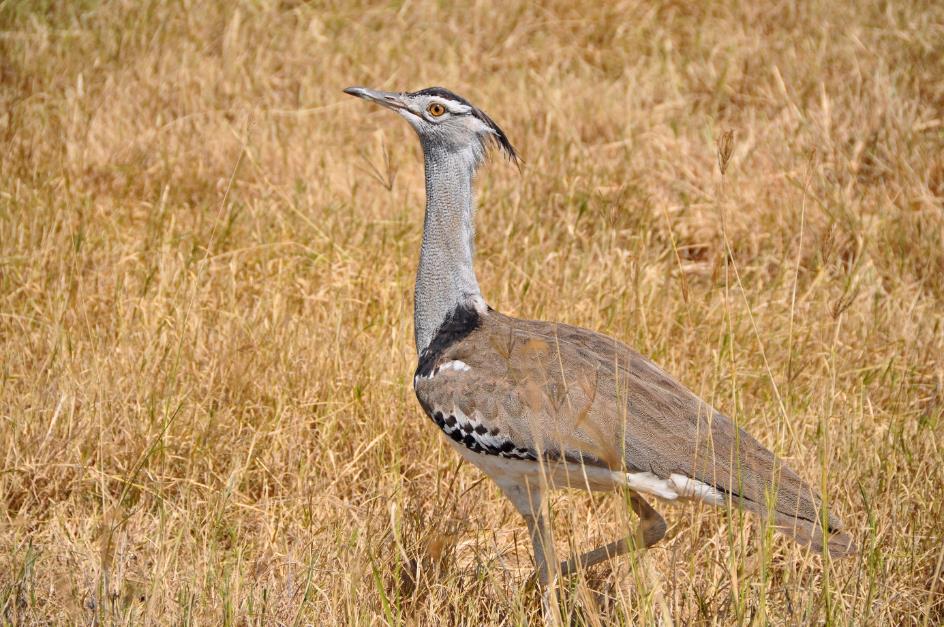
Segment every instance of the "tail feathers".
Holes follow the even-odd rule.
[[[800,544],[808,546],[816,552],[823,553],[824,546],[832,558],[840,558],[852,555],[856,552],[856,547],[850,535],[840,529],[834,527],[825,533],[821,524],[787,515],[780,512],[775,512],[772,523],[777,530],[791,537]]]
[[[856,553],[856,547],[850,535],[842,530],[842,523],[834,514],[825,511],[826,527],[825,533],[821,520],[823,512],[821,499],[789,469],[783,468],[773,511],[757,500],[732,492],[723,487],[719,488],[681,474],[673,473],[668,480],[650,482],[651,473],[632,473],[626,476],[637,483],[626,482],[630,488],[671,499],[678,497],[696,499],[717,506],[726,504],[729,497],[732,503],[770,522],[775,529],[817,552],[821,553],[825,550],[834,558],[845,557]],[[742,490],[752,496],[765,495],[765,487],[762,483],[753,485],[741,481]],[[662,488],[662,493],[654,488]]]

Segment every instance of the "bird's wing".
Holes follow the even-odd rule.
[[[464,319],[453,316],[421,359],[415,382],[416,394],[429,415],[444,425],[452,417],[463,433],[445,431],[455,439],[480,452],[505,449],[522,458],[564,459],[626,472],[648,472],[665,481],[682,496],[695,496],[719,503],[731,497],[735,504],[771,518],[777,526],[814,547],[828,540],[835,555],[843,552],[846,536],[822,537],[820,499],[796,474],[756,440],[640,354],[615,339],[584,329],[556,323],[517,320],[490,310]],[[827,514],[827,530],[837,533],[841,526],[835,515]]]

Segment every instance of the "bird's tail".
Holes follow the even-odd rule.
[[[830,512],[819,495],[782,460],[722,414],[716,413],[710,427],[712,432],[711,455],[703,456],[695,469],[699,480],[716,488],[715,496],[730,497],[735,504],[758,515],[780,532],[820,553],[827,550],[832,557],[837,558],[854,554],[857,548],[837,516]],[[716,503],[727,498],[715,499]]]
[[[813,522],[778,512],[774,512],[771,523],[777,530],[791,537],[797,542],[803,545],[810,546],[814,551],[822,553],[825,547],[832,558],[841,558],[856,553],[856,547],[850,535],[840,529],[831,527],[824,532],[823,525],[819,522]]]
[[[824,553],[824,547],[832,558],[845,557],[856,553],[856,547],[851,536],[843,530],[841,521],[831,512],[823,512],[823,504],[808,485],[787,467],[781,467],[781,480],[777,486],[776,500],[772,503],[772,507],[765,507],[763,503],[748,499],[740,499],[740,504],[744,509],[751,511],[770,523],[776,530],[792,538],[798,543],[809,547],[819,553]]]

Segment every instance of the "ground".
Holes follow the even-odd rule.
[[[0,7],[0,613],[11,623],[344,624],[517,624],[541,620],[524,524],[490,482],[454,454],[412,395],[412,288],[422,224],[423,180],[420,147],[404,121],[341,93],[350,84],[395,90],[444,85],[479,105],[502,126],[524,159],[520,171],[496,154],[479,176],[478,273],[489,304],[508,314],[580,324],[619,337],[656,361],[779,453],[824,493],[860,546],[855,558],[830,562],[763,530],[754,519],[704,507],[659,504],[670,525],[666,542],[569,579],[562,593],[563,612],[574,624],[940,624],[944,616],[944,4],[913,2],[424,2],[42,2],[7,0]],[[553,497],[558,543],[570,552],[627,534],[634,521],[624,497],[564,492]]]

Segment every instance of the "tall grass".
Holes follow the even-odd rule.
[[[421,230],[423,192],[420,148],[405,123],[340,93],[351,83],[398,90],[443,84],[472,99],[502,125],[525,158],[521,174],[497,159],[479,176],[479,279],[493,307],[510,314],[578,323],[625,339],[736,419],[824,492],[861,547],[856,558],[830,563],[776,536],[767,543],[754,520],[703,507],[659,505],[671,524],[667,542],[570,578],[561,593],[562,613],[576,624],[938,624],[944,621],[944,402],[944,4],[868,2],[410,2],[4,2],[0,13],[0,613],[12,623],[351,624],[514,624],[540,620],[540,598],[530,581],[530,547],[522,522],[489,481],[458,460],[412,398],[412,282]],[[635,523],[621,495],[555,494],[555,531],[562,552],[584,550],[625,533]],[[717,141],[734,131],[724,180],[718,170]]]

